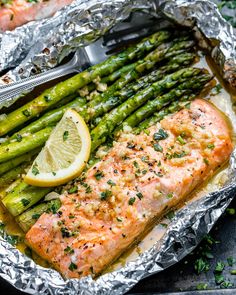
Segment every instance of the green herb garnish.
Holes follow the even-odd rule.
[[[71,262],[68,268],[69,268],[70,271],[73,271],[77,269],[77,265],[72,262]]]
[[[153,139],[157,141],[166,139],[168,136],[168,135],[163,129],[159,129],[159,131],[155,133],[154,132]]]
[[[128,202],[129,205],[133,205],[136,199],[135,197],[131,197]]]
[[[64,250],[65,253],[73,254],[74,253],[74,249],[73,249],[69,246],[67,246]]]
[[[100,196],[101,200],[105,200],[112,195],[112,192],[110,190],[106,190],[100,194]]]
[[[70,194],[77,193],[78,191],[78,187],[76,186],[73,187],[68,190],[69,195]]]
[[[22,112],[24,116],[29,117],[30,117],[30,112],[26,109],[27,110],[23,110]]]
[[[39,174],[40,173],[36,165],[37,164],[33,165],[31,172],[32,170],[32,172],[35,176]]]
[[[30,204],[30,201],[27,199],[23,198],[22,200],[21,198],[21,202],[23,205],[25,207]]]
[[[104,173],[102,171],[98,170],[94,175],[97,181],[98,180],[100,180],[103,176],[104,178]]]
[[[66,141],[68,139],[69,133],[68,131],[64,131],[63,136],[63,141]]]
[[[156,143],[155,142],[153,146],[155,151],[159,152],[163,152],[163,148],[159,145],[161,144]]]

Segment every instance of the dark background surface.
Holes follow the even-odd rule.
[[[201,243],[192,254],[189,255],[180,262],[166,270],[143,280],[134,287],[128,294],[143,294],[147,295],[156,294],[162,294],[201,295],[211,295],[215,294],[219,295],[236,295],[236,275],[231,275],[229,270],[236,269],[236,263],[233,267],[229,267],[227,263],[227,258],[231,256],[236,259],[236,214],[232,215],[225,213],[218,221],[209,235],[220,243],[213,243],[211,251],[214,257],[207,260],[210,266],[209,271],[197,275],[194,269],[195,260],[203,256],[200,254],[206,242]],[[214,270],[217,262],[222,261],[226,265],[223,274],[225,280],[231,282],[234,286],[229,289],[223,289],[215,283]],[[0,279],[0,295],[20,295],[24,293],[18,291],[11,286],[2,279]],[[207,284],[207,289],[212,290],[201,291],[195,292],[199,283]],[[229,207],[236,209],[236,197]]]

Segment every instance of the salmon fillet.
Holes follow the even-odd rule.
[[[65,193],[61,196],[62,206],[56,214],[44,213],[26,235],[26,241],[40,256],[47,260],[66,278],[77,278],[90,274],[94,276],[100,273],[135,241],[145,231],[153,224],[154,219],[161,217],[166,210],[176,205],[181,201],[198,185],[203,183],[221,165],[228,160],[233,147],[229,128],[222,114],[213,105],[202,99],[196,99],[189,107],[167,117],[159,123],[140,135],[126,134],[122,135],[103,159],[89,170],[74,183],[76,192],[71,194]]]
[[[46,18],[52,15],[57,11],[69,4],[74,0],[35,0],[31,1],[27,0],[14,0],[12,1],[10,0],[3,3],[7,2],[7,4],[0,4],[0,31],[4,31],[11,30],[28,22],[33,20],[37,20],[41,19]]]

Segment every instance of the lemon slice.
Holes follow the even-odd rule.
[[[81,116],[75,111],[71,109],[68,109],[61,120],[56,126],[46,143],[45,146],[36,158],[24,179],[27,184],[44,187],[50,186],[55,186],[63,184],[78,176],[82,171],[89,158],[91,145],[90,133],[86,124]]]

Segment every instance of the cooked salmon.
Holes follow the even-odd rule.
[[[15,0],[5,0],[0,2],[0,32],[3,31],[11,30],[28,22],[33,20],[37,20],[41,19],[46,18],[52,15],[57,11],[69,4],[74,0]]]
[[[195,188],[213,174],[215,170],[228,160],[232,151],[231,132],[222,114],[213,105],[202,99],[196,99],[189,106],[174,114],[167,117],[156,125],[151,127],[140,135],[123,134],[103,159],[91,168],[75,182],[71,190],[61,196],[62,206],[56,214],[50,213],[44,213],[26,235],[27,243],[42,257],[47,260],[66,278],[77,278],[88,275],[96,276],[100,273],[146,231],[158,217],[181,201]]]

